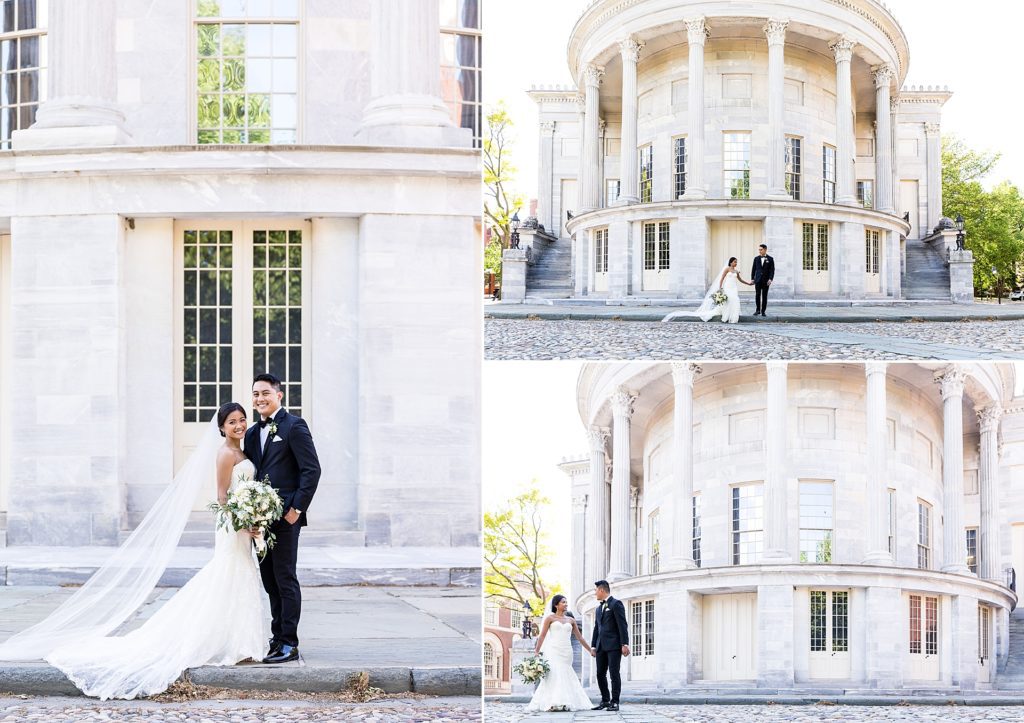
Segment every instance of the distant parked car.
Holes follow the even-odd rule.
[[[1010,293],[1009,300],[1014,301],[1024,301],[1024,289],[1019,289]]]

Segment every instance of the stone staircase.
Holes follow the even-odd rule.
[[[573,292],[571,277],[571,241],[567,239],[560,239],[548,247],[537,263],[527,266],[526,293],[527,297],[550,299],[566,299],[571,297]]]
[[[1001,690],[1011,690],[1024,691],[1024,607],[1019,607],[1011,613],[1009,621],[1009,656],[1005,667],[997,674],[995,687]]]
[[[943,256],[943,249],[941,241],[929,244],[917,239],[907,239],[906,244],[906,271],[902,280],[904,298],[910,300],[950,300],[950,275],[948,266]]]

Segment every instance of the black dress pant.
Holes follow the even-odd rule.
[[[601,693],[601,699],[604,704],[610,702],[618,704],[619,702],[621,687],[620,667],[622,656],[621,650],[598,650],[596,656],[598,685]],[[611,681],[611,691],[610,696],[606,677],[610,674]]]
[[[770,285],[765,282],[759,282],[755,284],[756,304],[756,310],[759,312],[765,312],[767,307]]]
[[[293,646],[298,646],[297,630],[301,608],[301,592],[296,572],[299,535],[301,528],[299,523],[291,525],[282,519],[272,525],[271,530],[276,536],[275,546],[269,550],[260,564],[260,571],[264,587],[269,596],[272,615],[272,636],[276,641]]]

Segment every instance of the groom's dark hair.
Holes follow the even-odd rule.
[[[768,246],[766,244],[762,244],[758,247],[762,249],[768,250]]]
[[[596,587],[610,593],[610,584],[605,580],[601,580],[594,583]]]
[[[280,379],[269,373],[262,373],[255,376],[253,380],[253,386],[256,383],[261,381],[269,384],[278,392],[282,392],[282,384]]]

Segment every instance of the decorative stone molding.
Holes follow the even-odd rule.
[[[895,76],[895,71],[893,67],[887,64],[883,65],[872,67],[876,88],[878,88],[890,86]]]
[[[887,374],[888,362],[880,361],[869,361],[865,363],[865,372],[867,377],[880,374],[883,375]]]
[[[574,101],[577,107],[577,112],[581,115],[585,114],[586,100],[584,93],[577,93],[575,96]]]
[[[635,37],[631,36],[626,38],[619,43],[621,56],[624,61],[638,62],[641,49],[644,47],[645,43],[636,39]]]
[[[624,388],[618,388],[612,395],[610,399],[611,408],[615,416],[624,416],[628,417],[632,416],[634,409],[634,404],[638,395]]]
[[[981,432],[996,432],[1003,413],[1000,405],[996,404],[992,404],[975,410],[978,418],[979,426]]]
[[[925,123],[924,126],[926,136],[930,138],[936,137],[941,135],[941,125],[938,123]]]
[[[552,136],[554,133],[556,125],[554,121],[544,121],[540,123],[540,131],[542,136]]]
[[[607,130],[608,122],[603,118],[598,121],[599,130],[601,135],[604,136]]]
[[[597,66],[592,64],[588,64],[583,71],[584,82],[588,88],[598,89],[600,86],[606,69],[602,66]]]
[[[853,49],[856,47],[857,43],[846,36],[842,36],[829,43],[829,48],[833,51],[836,63],[850,62],[852,59]]]
[[[940,385],[943,401],[953,397],[960,397],[963,395],[967,376],[966,372],[959,367],[951,365],[945,369],[935,374],[935,382]]]
[[[602,427],[593,426],[589,428],[587,433],[591,451],[597,453],[604,453],[606,443],[610,435],[609,429]]]
[[[763,29],[767,37],[769,46],[776,45],[784,45],[785,43],[787,28],[788,30],[789,20],[769,19]]]
[[[687,28],[688,42],[694,45],[704,45],[710,36],[710,30],[706,22],[706,18],[702,17],[684,21]]]
[[[696,377],[702,372],[702,368],[698,364],[687,362],[673,362],[671,365],[671,370],[674,386],[684,386],[693,387]]]
[[[902,97],[899,93],[895,93],[890,99],[890,109],[893,114],[897,113],[899,109],[900,105],[902,101]]]
[[[574,513],[580,513],[585,511],[588,498],[586,494],[572,497],[572,508]]]

